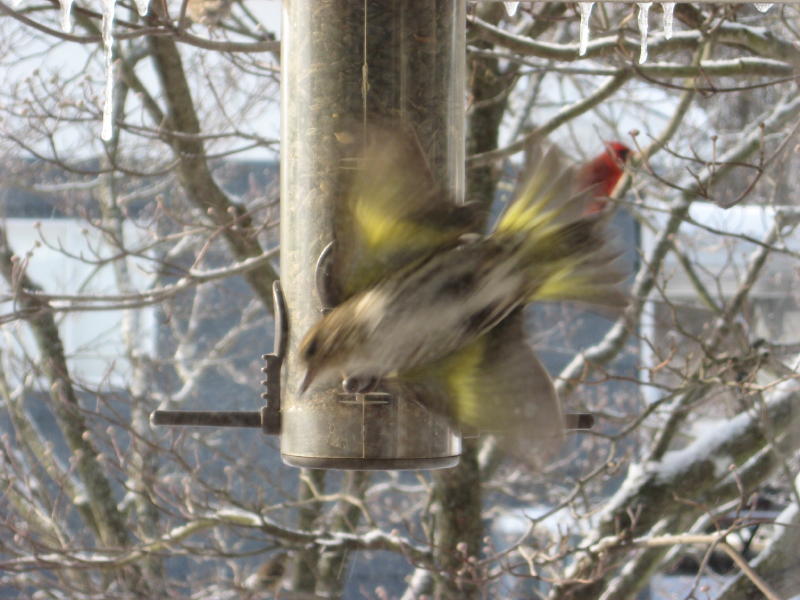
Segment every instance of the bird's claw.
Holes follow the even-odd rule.
[[[378,378],[370,376],[366,377],[357,377],[352,376],[342,379],[342,388],[345,393],[352,394],[360,393],[365,394],[374,391],[377,387],[379,380]]]

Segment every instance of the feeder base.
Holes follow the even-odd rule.
[[[459,461],[460,455],[429,458],[397,458],[393,459],[381,458],[314,457],[282,454],[281,456],[284,463],[290,466],[304,468],[352,470],[435,470],[455,467]]]

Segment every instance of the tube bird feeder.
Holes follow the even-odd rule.
[[[305,332],[321,317],[323,305],[316,293],[316,264],[326,245],[336,241],[339,225],[346,217],[341,199],[348,151],[343,141],[354,123],[364,127],[388,121],[399,123],[415,136],[437,185],[450,191],[452,198],[464,198],[464,118],[465,0],[284,0],[282,35],[281,280],[286,300],[289,334],[281,388],[281,450],[283,461],[293,466],[348,469],[441,468],[456,465],[460,451],[460,435],[445,417],[430,411],[420,399],[397,385],[370,393],[345,393],[339,385],[298,393],[305,368],[298,362],[297,347]]]
[[[331,381],[300,393],[305,370],[297,351],[304,334],[321,318],[329,299],[321,298],[320,275],[323,255],[331,258],[330,273],[337,273],[335,244],[347,221],[346,170],[353,168],[351,134],[391,122],[414,139],[434,185],[448,193],[442,201],[463,201],[465,156],[464,114],[465,92],[465,0],[283,0],[282,48],[281,243],[281,281],[274,284],[275,327],[274,352],[265,356],[265,405],[258,412],[156,410],[151,416],[152,425],[260,428],[266,434],[280,434],[282,460],[291,466],[328,469],[438,469],[457,465],[461,449],[461,434],[444,412],[429,409],[441,405],[441,398],[420,396],[434,392],[412,388],[396,381],[382,382],[370,393],[353,392],[341,382]],[[567,429],[591,428],[591,414],[567,414]]]

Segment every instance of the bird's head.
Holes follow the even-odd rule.
[[[312,382],[329,373],[345,366],[361,344],[363,328],[355,318],[346,303],[332,311],[308,331],[301,343],[299,349],[300,359],[307,369],[300,388],[301,393],[308,389]]]
[[[621,142],[617,141],[605,142],[605,144],[609,155],[621,164],[625,164],[629,157],[631,152],[630,148]]]

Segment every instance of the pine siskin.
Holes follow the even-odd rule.
[[[536,153],[530,173],[490,235],[473,234],[474,210],[444,201],[420,166],[421,160],[401,134],[378,131],[362,153],[347,198],[346,247],[336,255],[338,285],[346,299],[309,330],[299,348],[307,369],[301,392],[317,380],[333,376],[395,380],[419,386],[444,398],[443,407],[456,422],[480,430],[499,431],[505,447],[516,455],[526,454],[532,438],[549,439],[554,447],[562,436],[560,407],[550,379],[525,340],[521,309],[532,301],[573,300],[617,308],[627,301],[618,286],[624,276],[613,266],[618,254],[605,243],[603,214],[585,214],[585,208],[596,194],[594,188],[577,189],[576,169],[565,167],[556,150]]]

